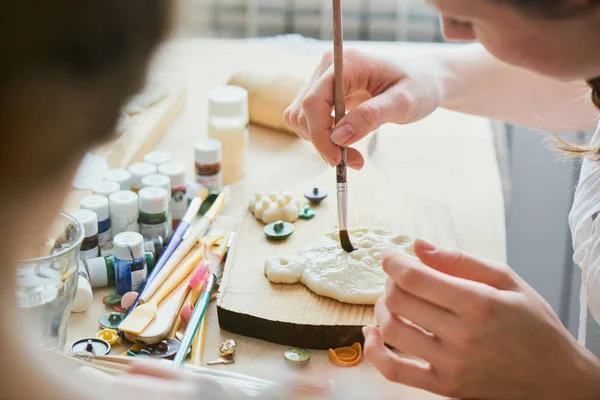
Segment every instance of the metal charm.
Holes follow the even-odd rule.
[[[210,366],[215,365],[226,365],[234,363],[234,355],[236,351],[237,347],[237,341],[230,339],[221,344],[219,351],[220,359],[206,363]]]

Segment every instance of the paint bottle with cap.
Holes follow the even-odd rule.
[[[112,194],[109,199],[110,216],[113,236],[123,232],[139,232],[138,217],[138,196],[134,192],[128,191],[119,191],[119,192]]]
[[[90,210],[82,209],[73,213],[73,217],[83,225],[84,237],[80,249],[80,257],[85,260],[89,258],[98,257],[99,255],[98,230],[98,219],[96,213]]]
[[[113,287],[116,285],[115,270],[115,259],[114,254],[110,256],[106,256],[89,259],[85,261],[85,263],[89,276],[89,281],[92,288],[109,287]],[[152,271],[155,264],[155,259],[152,253],[145,251],[144,256],[146,263],[148,276]]]
[[[90,210],[96,213],[98,220],[98,243],[101,248],[112,240],[111,225],[109,210],[109,201],[106,197],[99,195],[91,195],[83,197],[80,201],[80,208]]]
[[[220,192],[222,190],[223,182],[223,177],[221,169],[222,153],[221,143],[215,139],[206,139],[196,143],[195,150],[195,174],[197,183],[198,183],[207,188],[208,190]]]
[[[246,153],[248,145],[248,92],[239,86],[227,85],[215,88],[208,94],[208,137],[219,141],[222,146],[222,166],[223,184],[228,185],[244,178],[246,165]]]
[[[112,181],[104,181],[94,186],[92,190],[94,194],[102,195],[108,199],[112,194],[117,192],[121,190],[119,183]]]
[[[167,190],[161,187],[145,187],[139,191],[139,220],[140,232],[144,238],[151,238],[155,236],[159,236],[166,240],[168,232],[168,202],[169,198]]]
[[[160,236],[156,236],[149,239],[144,239],[144,248],[145,252],[151,254],[154,259],[158,259],[164,249],[164,241]],[[115,252],[113,242],[110,243],[100,249],[100,255],[103,257],[114,256]]]
[[[104,180],[109,181],[117,182],[120,186],[120,190],[131,190],[132,181],[132,177],[131,173],[124,169],[120,168],[114,168],[108,170],[104,176]]]
[[[137,162],[129,166],[128,170],[131,174],[131,190],[136,193],[141,189],[141,182],[142,178],[148,175],[154,174],[158,171],[156,165],[145,162]]]
[[[170,153],[163,151],[157,150],[146,154],[143,161],[154,165],[158,167],[163,164],[168,163],[172,161],[172,157]]]
[[[142,235],[136,232],[124,232],[115,236],[114,240],[115,254],[114,258],[115,276],[116,292],[122,295],[130,291],[135,291],[139,293],[144,286],[148,275],[147,267],[144,254],[143,239]]]
[[[141,182],[142,184],[142,188],[151,187],[160,187],[164,188],[167,192],[167,201],[169,202],[171,195],[171,181],[168,176],[163,174],[158,173],[143,177]],[[167,216],[168,220],[167,231],[167,236],[164,237],[169,237],[170,230],[172,222],[171,211],[168,202],[167,209]]]
[[[171,162],[159,166],[159,173],[169,177],[171,186],[171,196],[169,206],[169,211],[172,221],[172,231],[174,231],[185,214],[188,205],[187,196],[187,185],[185,177],[185,168],[182,164]]]

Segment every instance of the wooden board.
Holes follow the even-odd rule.
[[[186,91],[183,87],[179,87],[162,100],[144,111],[130,116],[127,130],[119,137],[91,151],[95,155],[105,158],[109,168],[126,168],[132,163],[142,160],[144,155],[152,150],[156,144],[178,116],[184,108],[186,100]],[[63,209],[68,212],[79,208],[79,200],[92,192],[87,190],[73,190],[66,199]]]
[[[264,225],[257,221],[248,210],[243,215],[236,240],[228,258],[217,307],[220,326],[227,331],[280,344],[315,349],[324,349],[343,346],[363,341],[361,327],[374,321],[373,306],[349,305],[315,294],[299,283],[292,285],[270,283],[264,275],[264,261],[269,256],[283,256],[297,253],[321,235],[337,228],[337,212],[334,170],[328,170],[308,182],[280,189],[287,190],[296,196],[302,196],[303,191],[314,184],[327,188],[330,194],[317,209],[317,216],[309,221],[298,220],[295,224],[295,233],[284,242],[269,242],[262,231]],[[441,245],[456,246],[456,236],[447,204],[423,197],[407,195],[402,189],[401,176],[388,170],[385,174],[368,161],[360,173],[349,172],[350,208],[349,227],[377,227],[397,233],[425,237]],[[363,154],[372,152],[374,146],[370,146],[369,150]],[[393,180],[388,177],[390,172],[395,176]],[[270,190],[274,188],[260,188]]]

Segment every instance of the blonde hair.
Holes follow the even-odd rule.
[[[600,145],[591,146],[572,143],[568,142],[556,135],[554,135],[556,148],[565,154],[566,156],[586,159],[594,161],[600,161]],[[595,106],[600,110],[600,77],[587,81],[587,82],[591,89],[591,99]]]

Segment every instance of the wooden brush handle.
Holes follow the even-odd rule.
[[[192,271],[201,260],[204,254],[204,249],[202,245],[197,245],[188,256],[185,257],[181,264],[176,269],[160,287],[148,302],[158,306],[162,300],[176,288]]]
[[[216,215],[220,212],[224,204],[225,197],[224,193],[220,193],[219,195],[209,209],[204,215],[204,217],[208,218],[211,222],[215,219]]]
[[[344,81],[343,58],[343,36],[342,19],[341,0],[333,0],[332,14],[333,16],[333,41],[334,63],[334,99],[335,119],[336,125],[345,115],[345,96]],[[337,182],[342,183],[347,182],[347,174],[346,167],[347,159],[345,147],[341,147],[341,161],[336,168]]]

